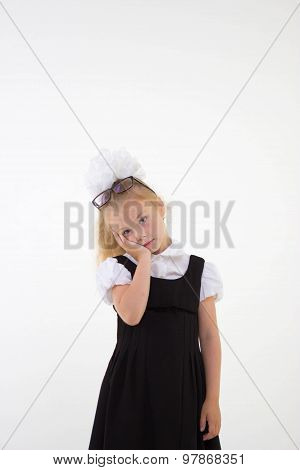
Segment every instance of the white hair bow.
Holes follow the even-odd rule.
[[[146,177],[146,173],[136,158],[131,155],[123,146],[117,150],[110,151],[106,148],[102,148],[98,154],[90,160],[88,171],[85,175],[85,185],[92,199],[94,199],[98,194],[107,189],[110,188],[115,180],[125,178],[129,176],[133,176],[142,180]]]

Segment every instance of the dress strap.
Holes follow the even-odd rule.
[[[117,255],[112,258],[116,258],[118,262],[124,265],[130,272],[132,276],[133,277],[135,270],[137,266],[134,262],[127,257],[123,255]]]

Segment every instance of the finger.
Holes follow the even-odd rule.
[[[139,246],[139,244],[130,240],[129,240],[125,237],[123,237],[123,241],[124,245],[127,245],[133,248]]]
[[[112,230],[114,238],[117,240],[115,241],[120,241],[120,235],[116,232],[113,230]]]
[[[203,431],[204,431],[206,424],[206,415],[203,414],[201,417],[200,422],[200,430]]]
[[[205,436],[205,440],[210,439],[213,437],[215,437],[217,434],[216,426],[211,423],[208,423],[208,431],[207,433],[203,435],[203,439]]]
[[[124,240],[122,235],[121,234],[118,235],[120,240],[124,245]]]
[[[209,432],[203,435],[203,440],[206,440],[211,439],[216,436],[216,434],[212,432]]]

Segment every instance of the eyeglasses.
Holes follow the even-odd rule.
[[[124,192],[128,190],[133,186],[133,182],[136,181],[146,187],[150,190],[155,194],[157,194],[152,189],[140,180],[132,176],[129,176],[119,181],[114,183],[111,188],[109,188],[106,190],[97,195],[92,201],[93,205],[100,210],[101,207],[108,203],[111,198],[111,192],[113,191],[118,194]]]

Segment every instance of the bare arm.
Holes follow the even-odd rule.
[[[151,263],[151,253],[148,249],[139,259],[131,284],[127,285],[115,285],[112,289],[112,294],[113,302],[119,314],[125,323],[131,326],[137,325],[140,321],[145,311],[148,300],[150,287]]]
[[[199,338],[205,367],[206,385],[206,399],[217,402],[219,401],[220,387],[221,361],[221,346],[217,322],[215,303],[214,297],[212,296],[205,299],[199,303],[198,315],[199,321]]]

